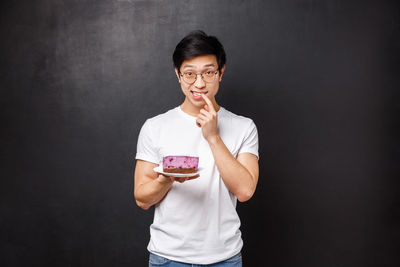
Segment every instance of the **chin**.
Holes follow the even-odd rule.
[[[206,102],[204,100],[202,101],[191,101],[192,104],[198,107],[203,107]]]

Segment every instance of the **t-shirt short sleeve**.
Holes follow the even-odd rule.
[[[255,123],[251,120],[250,124],[247,129],[243,142],[238,152],[238,155],[242,153],[250,153],[256,155],[259,159],[258,146],[259,148],[258,139],[258,134],[257,129]]]
[[[139,134],[137,145],[136,159],[144,160],[150,162],[154,163],[159,164],[158,151],[158,150],[155,144],[155,138],[153,134],[155,133],[151,128],[151,123],[148,119],[146,121],[142,127]]]

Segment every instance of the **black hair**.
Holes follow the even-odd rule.
[[[204,55],[215,55],[217,60],[219,71],[225,65],[226,61],[226,55],[223,46],[215,36],[208,36],[205,32],[200,30],[196,30],[191,32],[180,41],[177,45],[173,54],[173,61],[174,65],[179,71],[183,61]]]

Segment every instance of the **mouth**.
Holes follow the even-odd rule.
[[[196,99],[201,99],[202,97],[200,96],[208,93],[208,91],[204,92],[199,92],[190,90],[192,91],[189,92],[191,92],[193,97]]]

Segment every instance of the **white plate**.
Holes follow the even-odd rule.
[[[167,176],[180,177],[188,177],[197,176],[195,175],[199,174],[199,170],[201,170],[201,168],[198,169],[198,172],[194,173],[171,173],[163,172],[163,169],[161,165],[158,166],[153,169],[153,170],[158,173],[163,174]]]

